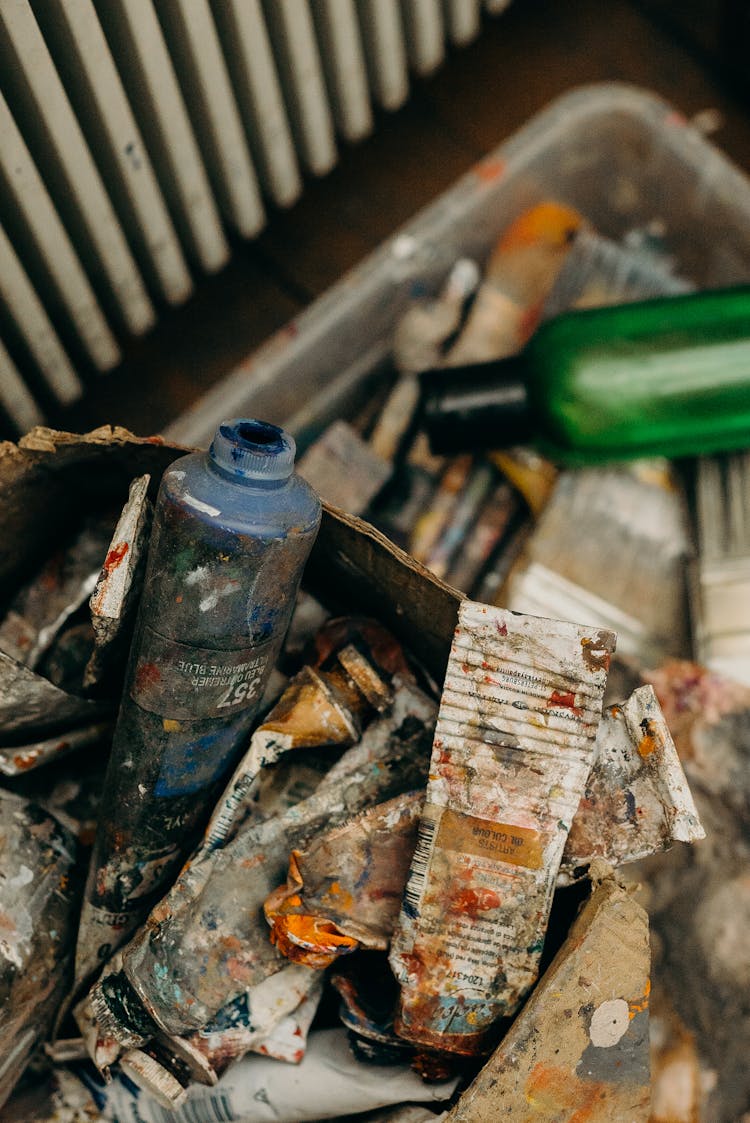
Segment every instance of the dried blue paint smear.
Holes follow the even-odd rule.
[[[177,741],[174,745],[168,745],[161,762],[161,769],[154,791],[157,798],[191,794],[202,790],[218,779],[226,775],[228,763],[233,760],[238,736],[237,727],[230,725],[188,742]]]

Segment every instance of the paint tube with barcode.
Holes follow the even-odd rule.
[[[402,989],[395,1031],[406,1039],[439,1050],[474,1055],[490,1047],[498,1019],[513,1014],[536,979],[550,905],[565,843],[591,767],[614,634],[573,624],[525,616],[464,600],[460,608],[436,728],[425,803],[413,862],[391,951],[391,964]]]
[[[405,886],[407,905],[418,907],[417,889],[426,875],[434,834],[434,820],[422,820],[418,838],[416,828],[424,803],[423,793],[409,793],[360,814],[349,823],[317,838],[305,852],[292,852],[286,884],[273,892],[264,905],[274,941],[292,961],[320,968],[360,948],[384,949],[391,938]],[[653,688],[643,685],[625,701],[607,708],[597,730],[593,763],[565,845],[556,884],[558,888],[586,875],[595,857],[620,866],[669,848],[674,841],[693,842],[705,836],[687,782]],[[409,866],[416,876],[405,885]]]
[[[360,1113],[400,1103],[445,1103],[456,1088],[456,1079],[428,1085],[406,1065],[389,1067],[386,1081],[380,1069],[360,1063],[351,1054],[344,1029],[318,1030],[311,1035],[307,1055],[298,1066],[284,1065],[265,1057],[246,1057],[231,1068],[213,1088],[195,1086],[189,1089],[186,1100],[175,1110],[164,1107],[128,1079],[118,1074],[108,1086],[80,1069],[77,1075],[85,1081],[101,1118],[119,1123],[298,1123]]]

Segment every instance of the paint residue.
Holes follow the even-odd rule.
[[[126,541],[122,541],[115,544],[109,551],[106,556],[103,568],[108,575],[120,565],[125,558],[129,550],[129,543]]]
[[[594,672],[600,670],[608,672],[612,656],[607,648],[607,644],[600,631],[594,638],[584,637],[581,641],[582,656],[587,669]]]
[[[569,709],[575,716],[580,717],[583,713],[582,707],[577,706],[575,702],[575,695],[573,691],[563,692],[554,689],[547,700],[547,707],[557,707]]]

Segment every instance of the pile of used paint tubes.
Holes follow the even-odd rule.
[[[737,1007],[748,954],[741,951],[750,898],[742,867],[748,805],[742,733],[750,721],[750,689],[691,662],[684,610],[691,539],[677,478],[664,462],[560,472],[529,450],[446,460],[432,455],[415,422],[419,371],[514,353],[541,319],[564,309],[682,291],[656,230],[635,232],[620,245],[597,236],[568,208],[547,202],[522,215],[501,238],[483,278],[473,261],[458,261],[437,298],[416,300],[395,330],[393,382],[355,424],[339,420],[304,454],[298,471],[324,498],[368,520],[464,594],[444,683],[436,684],[377,620],[333,617],[307,592],[289,596],[291,623],[282,649],[240,664],[231,646],[213,666],[145,636],[168,630],[166,607],[148,602],[138,641],[154,658],[124,670],[143,582],[151,519],[147,477],[134,480],[125,509],[88,519],[15,596],[0,624],[0,802],[2,809],[0,904],[0,1096],[10,1120],[295,1121],[347,1118],[396,1121],[521,1119],[530,1102],[544,1119],[586,1105],[588,1119],[694,1119],[708,1096],[712,1119],[735,1117],[750,1092],[744,1057],[724,1039],[748,1015]],[[230,687],[253,719],[224,751],[222,785],[201,784],[200,741],[180,748],[190,778],[150,838],[148,817],[130,822],[130,789],[148,806],[173,793],[121,736],[108,772],[114,697],[127,681],[120,725],[137,706],[158,717],[159,735],[178,732],[191,708],[159,709],[159,679],[142,670],[179,665],[185,673],[169,689]],[[648,1039],[649,949],[646,915],[611,870],[635,869],[654,932],[655,1005]],[[595,888],[553,963],[544,935],[565,928],[586,894],[580,886]],[[702,819],[721,841],[663,851],[703,837]],[[172,828],[182,830],[177,848],[162,845]],[[305,551],[288,583],[296,592]],[[711,1078],[724,1053],[726,1080]],[[117,880],[119,909],[106,902]]]

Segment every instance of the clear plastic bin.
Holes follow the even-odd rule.
[[[750,278],[750,180],[669,105],[646,91],[620,84],[585,86],[562,96],[492,152],[250,356],[169,427],[166,434],[175,441],[206,446],[218,422],[233,415],[258,416],[285,425],[294,433],[302,450],[335,416],[347,416],[366,396],[388,362],[394,325],[416,291],[435,292],[458,256],[467,254],[483,261],[500,233],[520,211],[537,201],[551,197],[574,205],[605,235],[616,238],[657,218],[666,225],[666,242],[679,271],[704,288],[746,281]]]

